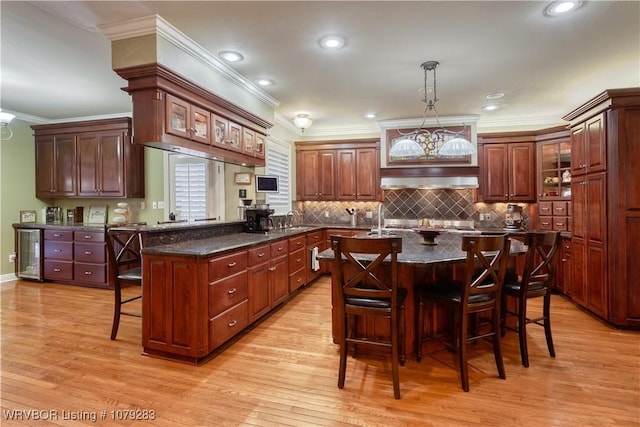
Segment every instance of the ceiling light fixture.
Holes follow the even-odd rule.
[[[504,97],[506,95],[502,92],[494,92],[486,95],[486,99],[491,100],[499,99]]]
[[[501,108],[501,105],[499,104],[487,104],[481,107],[485,111],[493,111],[497,110]]]
[[[342,37],[335,35],[328,35],[320,38],[320,44],[323,48],[332,50],[336,50],[341,48],[345,45],[345,41]]]
[[[377,117],[377,114],[375,113],[368,113],[363,116],[368,119],[373,119]]]
[[[389,156],[393,158],[415,158],[426,157],[426,152],[421,143],[437,152],[438,156],[449,157],[458,157],[471,155],[477,152],[475,146],[463,136],[464,129],[460,132],[453,132],[441,126],[439,122],[436,104],[438,100],[436,89],[436,69],[439,64],[439,61],[426,61],[420,65],[424,71],[424,99],[425,107],[422,123],[419,128],[407,134],[402,133],[402,138],[396,141],[389,151]],[[432,110],[435,114],[436,124],[440,128],[432,132],[424,128],[427,116],[427,112]],[[430,73],[432,76],[430,85],[429,80]]]
[[[310,119],[308,114],[298,114],[293,120],[294,125],[301,130],[302,133],[311,126],[312,122],[312,120]]]
[[[582,1],[570,1],[562,0],[560,1],[555,1],[549,5],[546,9],[546,14],[550,16],[558,16],[577,9],[581,5]]]
[[[221,51],[220,53],[219,51],[219,56],[226,61],[231,62],[238,62],[243,60],[243,55],[237,52],[233,51]]]
[[[15,118],[14,114],[3,112],[0,108],[0,141],[8,140],[12,138],[13,133],[10,127],[8,126],[11,121]]]
[[[260,86],[271,86],[275,84],[273,80],[264,78],[259,78],[254,80],[254,82]]]

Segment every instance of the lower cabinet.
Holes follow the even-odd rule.
[[[306,240],[305,235],[302,235],[290,238],[288,242],[289,246],[289,258],[288,262],[289,272],[289,291],[292,292],[298,289],[306,284],[306,272],[307,268],[306,257]]]
[[[314,280],[322,274],[322,270],[320,268],[320,264],[315,259],[315,255],[324,250],[324,231],[317,231],[306,234],[306,262],[307,268],[306,279],[306,283],[309,283]]]
[[[249,317],[251,321],[258,319],[286,300],[289,294],[288,244],[286,239],[275,243],[263,245],[249,250],[248,255],[249,264],[248,273],[249,305]]]
[[[44,229],[44,260],[43,279],[72,284],[96,287],[108,287],[108,266],[106,250],[105,234],[103,230],[97,231],[78,230],[71,227],[65,230],[49,229]]]
[[[563,238],[561,241],[561,246],[560,261],[558,264],[558,268],[555,280],[557,290],[570,297],[571,296],[572,280],[572,273],[571,244],[571,238]]]

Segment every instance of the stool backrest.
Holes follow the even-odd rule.
[[[394,307],[397,300],[397,272],[398,268],[397,257],[402,250],[402,238],[397,237],[381,238],[359,238],[340,236],[331,236],[331,243],[334,254],[334,272],[336,273],[338,282],[342,290],[342,299],[349,297],[380,299],[388,299]],[[380,273],[384,270],[379,268],[384,263],[389,262],[389,277],[382,277]]]
[[[549,287],[556,273],[560,249],[561,236],[559,231],[549,231],[547,232],[528,232],[525,236],[524,243],[528,248],[525,258],[521,287],[521,292],[526,293],[530,287],[534,286],[543,287]]]
[[[111,280],[115,281],[117,277],[122,275],[125,271],[141,266],[141,256],[142,242],[141,235],[137,229],[138,225],[146,225],[146,223],[138,223],[134,224],[128,224],[125,226],[105,226],[107,249],[109,260],[113,267],[109,269],[111,275]]]
[[[469,301],[469,296],[488,294],[499,295],[504,279],[509,256],[510,242],[506,234],[501,235],[470,235],[462,237],[462,248],[467,254],[466,259],[465,284],[463,296],[463,301]]]

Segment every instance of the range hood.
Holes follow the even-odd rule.
[[[434,177],[381,177],[381,189],[458,189],[479,188],[477,176]]]

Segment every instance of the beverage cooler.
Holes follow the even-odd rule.
[[[43,233],[41,229],[17,229],[17,245],[16,274],[19,278],[43,281],[42,273],[43,247],[42,243],[43,237]]]

